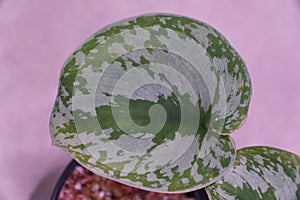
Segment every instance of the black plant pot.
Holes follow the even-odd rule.
[[[77,166],[81,166],[74,160],[72,160],[63,172],[56,184],[50,200],[58,200],[59,195],[66,181],[70,174],[75,168]],[[198,190],[191,192],[187,193],[187,196],[192,197],[193,197],[197,200],[208,200],[207,194],[206,193],[204,189],[200,189],[202,190]]]

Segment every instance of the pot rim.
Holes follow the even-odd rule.
[[[60,176],[55,186],[50,200],[58,200],[58,198],[63,186],[70,174],[74,169],[76,166],[80,166],[79,165],[74,159],[72,160],[71,160]]]

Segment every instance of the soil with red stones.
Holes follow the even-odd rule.
[[[77,166],[71,173],[63,186],[58,198],[58,200],[195,200],[194,198],[188,197],[184,194],[165,194],[146,191],[128,186],[122,184],[99,176],[95,174],[80,166]]]

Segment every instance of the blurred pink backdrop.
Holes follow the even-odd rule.
[[[300,2],[296,0],[284,0],[280,1],[268,0],[235,1],[203,0],[111,0],[75,0],[71,1],[61,0],[44,1],[34,0],[0,0],[0,123],[1,127],[0,152],[0,200],[13,199],[49,199],[51,192],[56,181],[70,157],[57,148],[51,146],[48,127],[49,117],[55,97],[57,88],[59,73],[64,62],[77,46],[93,33],[107,24],[128,17],[151,12],[167,12],[189,16],[206,22],[218,29],[226,37],[245,60],[251,75],[253,86],[253,94],[248,119],[242,128],[232,134],[238,148],[251,145],[269,145],[291,151],[300,155],[299,135],[300,129]]]

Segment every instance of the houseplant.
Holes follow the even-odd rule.
[[[58,93],[50,120],[50,127],[53,144],[63,149],[82,165],[98,175],[141,189],[163,193],[184,193],[204,188],[212,199],[247,199],[247,193],[255,193],[256,199],[299,199],[300,181],[300,164],[299,157],[290,153],[268,147],[253,147],[239,150],[236,155],[234,142],[229,134],[240,127],[246,118],[251,95],[251,81],[245,65],[241,58],[220,33],[205,23],[185,17],[167,14],[150,14],[127,19],[105,27],[93,35],[78,48],[66,62],[62,71]],[[281,187],[275,187],[273,182],[262,178],[259,184],[252,179],[269,176],[276,180],[289,180],[289,192],[280,192]],[[241,182],[233,182],[238,179],[234,174],[244,172],[246,177],[240,176]],[[252,165],[256,167],[248,174]],[[283,159],[277,161],[278,156]]]

